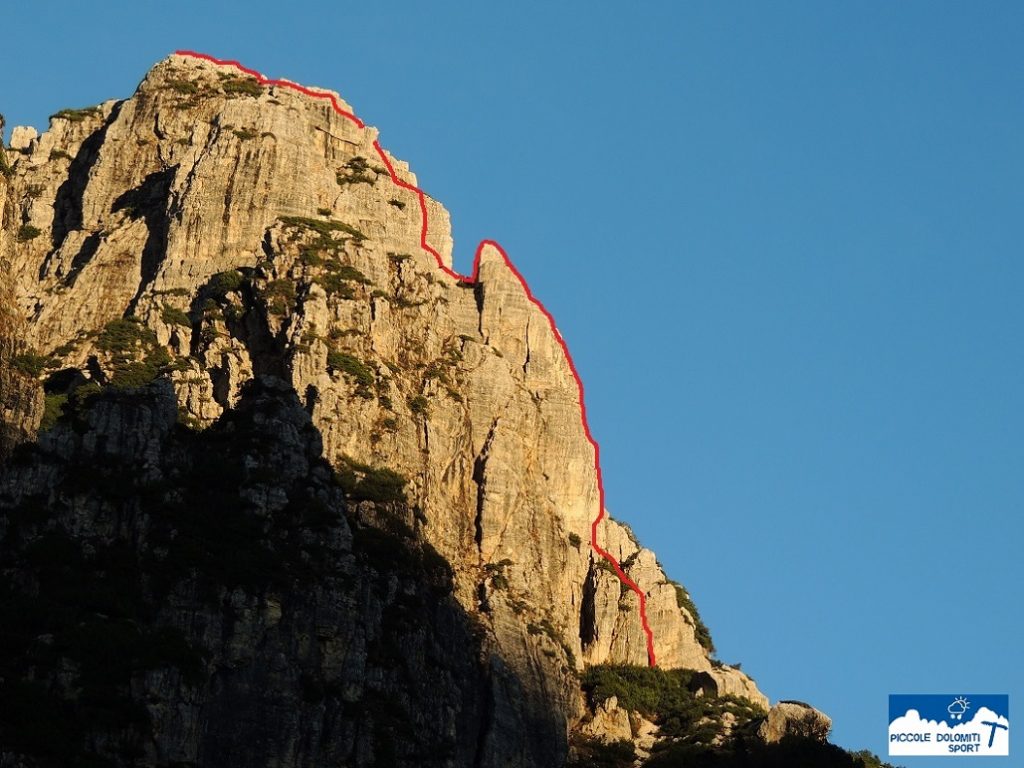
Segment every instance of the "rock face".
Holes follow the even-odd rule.
[[[25,322],[13,306],[13,285],[5,281],[0,283],[0,459],[6,458],[16,445],[28,439],[34,434],[42,416],[43,394],[38,382],[32,377],[36,363],[28,354],[23,340],[25,332]],[[3,262],[0,260],[0,274],[5,274]]]
[[[802,702],[784,701],[773,706],[764,722],[759,726],[758,735],[767,743],[776,743],[788,736],[793,736],[825,743],[832,727],[832,721],[827,715]]]
[[[232,67],[177,54],[154,66],[131,99],[57,113],[41,136],[20,130],[0,169],[0,447],[4,453],[52,425],[97,386],[126,392],[158,378],[168,382],[170,402],[142,428],[156,430],[149,443],[115,425],[87,422],[97,442],[139,440],[135,448],[159,458],[172,415],[193,430],[214,429],[244,405],[253,380],[281,382],[300,402],[326,461],[340,472],[359,466],[386,467],[404,477],[417,538],[451,566],[449,622],[470,620],[492,662],[457,672],[491,723],[474,722],[484,765],[544,765],[538,754],[564,754],[566,730],[580,718],[584,705],[575,676],[587,664],[648,662],[648,649],[636,595],[590,547],[591,523],[601,510],[595,456],[581,420],[581,392],[557,331],[498,248],[483,246],[474,282],[452,277],[448,214],[427,196],[421,204],[409,166],[376,148],[377,132],[338,112],[330,101],[281,84],[267,85]],[[721,691],[767,703],[742,672],[712,667],[710,639],[686,593],[622,524],[606,518],[596,538],[643,592],[658,665],[706,671]],[[260,595],[239,594],[239,647],[276,611]],[[535,736],[512,746],[500,741],[495,723],[532,728]],[[68,430],[58,429],[42,443],[59,454]],[[19,476],[7,480],[10,499],[42,490],[19,489]],[[182,713],[174,728],[196,729],[195,715]],[[364,754],[355,735],[343,743],[350,754]],[[427,245],[437,256],[420,246],[425,214]],[[302,731],[303,743],[323,737]],[[202,619],[216,629],[221,616]]]
[[[0,666],[5,680],[16,680],[30,667],[32,679],[0,688],[5,715],[0,760],[25,752],[70,766],[88,755],[100,764],[191,765],[248,766],[544,764],[559,751],[559,716],[533,705],[477,624],[453,598],[449,565],[415,533],[414,513],[405,503],[356,501],[340,487],[322,456],[319,435],[296,397],[281,383],[265,379],[246,386],[235,408],[202,434],[180,427],[172,389],[158,384],[132,394],[108,392],[42,437],[37,446],[23,446],[0,476],[3,552],[2,619],[8,633]]]
[[[23,151],[29,149],[32,141],[38,137],[38,133],[35,128],[22,126],[17,126],[12,130],[11,141],[11,148],[17,150]]]

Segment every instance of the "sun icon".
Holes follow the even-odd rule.
[[[962,720],[965,713],[970,706],[969,702],[965,697],[961,696],[955,699],[947,708],[953,720]]]

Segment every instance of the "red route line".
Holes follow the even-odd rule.
[[[493,240],[482,240],[475,252],[472,275],[462,275],[445,265],[439,252],[427,242],[428,216],[425,193],[419,188],[399,178],[389,158],[377,140],[372,145],[385,165],[394,184],[417,195],[421,214],[420,247],[433,256],[439,268],[449,276],[461,282],[472,284],[477,283],[481,258],[484,247],[490,246],[499,252],[508,268],[521,284],[528,298],[545,316],[563,353],[577,384],[583,429],[587,440],[594,450],[594,461],[599,493],[599,513],[591,527],[591,547],[610,563],[620,580],[638,595],[641,622],[646,638],[649,666],[656,666],[653,634],[647,618],[645,593],[622,569],[620,563],[597,543],[597,528],[605,516],[605,494],[600,463],[600,449],[590,430],[586,414],[583,384],[566,343],[556,326],[553,316],[533,294],[522,275],[515,267],[502,247]],[[221,60],[206,54],[180,49],[177,55],[204,60],[220,66],[232,67],[256,79],[260,84],[291,89],[313,98],[328,99],[337,113],[362,130],[367,125],[353,113],[344,109],[333,94],[311,89],[286,80],[267,78],[260,73],[233,60]]]

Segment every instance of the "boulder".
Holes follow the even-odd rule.
[[[783,701],[772,707],[767,717],[758,728],[758,736],[767,743],[777,743],[787,736],[794,736],[818,741],[823,743],[827,741],[832,725],[831,719],[825,714],[805,703],[793,701]]]
[[[726,665],[722,665],[707,671],[695,673],[690,684],[691,690],[700,694],[715,696],[731,695],[748,701],[767,712],[770,704],[768,697],[759,690],[753,680],[737,668]]]
[[[599,705],[592,720],[581,728],[582,732],[586,735],[606,743],[611,743],[626,740],[631,740],[633,736],[629,714],[625,709],[620,708],[616,697],[612,696]]]

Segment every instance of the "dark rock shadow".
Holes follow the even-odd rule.
[[[73,392],[56,427],[33,445],[22,446],[0,470],[0,739],[4,752],[36,765],[186,765],[230,768],[259,765],[433,766],[562,765],[565,754],[538,755],[537,745],[557,744],[564,725],[553,711],[523,712],[522,684],[494,651],[485,626],[453,599],[451,566],[422,537],[418,515],[401,498],[401,486],[388,473],[335,471],[322,456],[322,439],[295,393],[285,382],[266,377],[247,384],[236,407],[203,432],[179,425],[173,393],[165,380],[138,390],[103,390],[79,401]]]
[[[73,259],[68,273],[64,278],[64,283],[69,286],[73,285],[81,271],[92,259],[98,250],[101,239],[100,233],[94,232],[87,236],[78,252]]]
[[[109,127],[119,115],[123,102],[117,102],[104,124],[84,141],[69,166],[67,180],[58,188],[54,204],[54,213],[52,227],[52,252],[58,250],[63,243],[69,232],[81,229],[83,221],[83,198],[92,168],[99,158],[99,151],[103,144]]]
[[[166,253],[167,237],[170,221],[169,212],[169,193],[179,166],[171,166],[162,170],[148,174],[139,186],[125,192],[116,199],[112,207],[112,212],[126,211],[131,219],[144,219],[148,232],[141,258],[139,287],[129,306],[129,311],[133,310],[146,287],[153,282]]]

